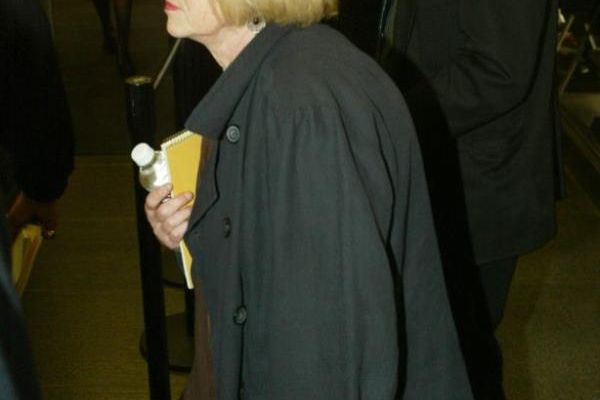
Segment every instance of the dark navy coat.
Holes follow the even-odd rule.
[[[243,399],[307,400],[402,399],[472,399],[447,299],[419,149],[411,120],[399,90],[374,62],[336,32],[323,25],[301,28],[267,25],[227,69],[190,116],[185,127],[205,135],[209,144],[186,239],[194,257],[194,280],[203,293],[210,317],[210,354],[218,400]],[[197,382],[202,379],[198,368],[194,368],[185,398],[199,398]]]

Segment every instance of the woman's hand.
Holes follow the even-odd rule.
[[[8,223],[11,236],[11,241],[14,241],[19,231],[28,223],[41,224],[43,237],[50,238],[54,236],[58,223],[59,215],[55,201],[49,202],[39,202],[29,198],[21,191],[12,205],[7,215]]]
[[[188,192],[180,194],[173,198],[169,198],[172,188],[172,184],[167,184],[156,189],[149,193],[145,202],[145,213],[154,233],[162,244],[171,249],[176,249],[183,237],[187,229],[192,208],[187,204],[193,199],[192,193]]]

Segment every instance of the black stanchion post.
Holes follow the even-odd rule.
[[[185,314],[186,322],[185,326],[186,328],[186,332],[189,337],[194,337],[194,294],[193,290],[185,290],[185,310],[186,310]]]
[[[194,108],[202,98],[209,90],[221,73],[221,69],[205,47],[196,42],[186,39],[181,43],[179,51],[175,58],[173,66],[173,75],[175,102],[176,128],[183,129],[185,121]],[[185,290],[186,320],[187,331],[189,335],[193,335],[194,325],[194,296],[193,291]]]
[[[184,123],[194,108],[202,98],[209,90],[222,72],[221,69],[205,47],[198,43],[188,39],[184,39],[179,47],[179,50],[174,59],[173,66],[173,79],[175,102],[176,129],[183,129]]]
[[[184,122],[203,96],[205,95],[221,73],[221,69],[204,46],[185,38],[180,44],[178,51],[174,58],[173,67],[173,77],[175,102],[176,130],[184,129]],[[184,324],[181,332],[188,337],[194,339],[194,290],[187,290],[183,284],[185,301],[185,313],[180,321]]]
[[[160,244],[155,237],[144,213],[144,202],[147,194],[140,184],[135,184],[135,195],[140,267],[144,316],[145,336],[147,348],[147,364],[149,381],[150,399],[155,400],[170,400],[170,391],[164,299],[160,264],[161,256]],[[126,80],[127,120],[131,138],[132,144],[144,142],[154,145],[156,124],[155,117],[154,96],[151,78],[147,77],[134,76]],[[138,170],[132,162],[134,178],[137,183]]]

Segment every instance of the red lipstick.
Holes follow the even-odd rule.
[[[165,1],[164,5],[164,9],[167,11],[173,11],[178,9],[178,7],[172,3],[168,2],[170,1]]]

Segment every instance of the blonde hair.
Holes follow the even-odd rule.
[[[283,25],[295,24],[296,25],[306,26],[337,15],[338,5],[338,0],[216,0],[220,7],[223,18],[227,22],[239,25],[258,19],[262,19],[267,23],[275,23]]]

